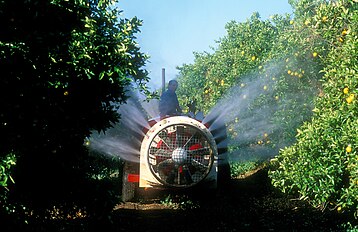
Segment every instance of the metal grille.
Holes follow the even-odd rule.
[[[151,171],[160,182],[166,185],[181,187],[185,187],[193,185],[199,182],[207,176],[212,166],[214,157],[212,148],[210,146],[209,140],[203,132],[198,128],[192,126],[180,124],[181,125],[172,125],[162,129],[156,134],[150,144],[148,152],[148,163]]]

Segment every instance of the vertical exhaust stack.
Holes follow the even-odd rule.
[[[162,68],[162,93],[166,92],[165,91],[165,68]]]

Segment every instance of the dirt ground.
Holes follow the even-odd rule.
[[[347,231],[340,226],[347,221],[353,221],[343,214],[338,214],[336,210],[327,210],[323,212],[310,206],[306,203],[297,199],[290,198],[280,193],[272,187],[265,169],[260,169],[255,172],[241,178],[232,179],[224,186],[219,187],[216,192],[200,191],[196,194],[180,195],[173,195],[169,198],[164,198],[165,205],[162,198],[142,199],[138,202],[130,202],[118,204],[113,210],[109,217],[92,219],[86,218],[75,220],[52,220],[48,223],[39,222],[25,226],[4,224],[4,219],[0,217],[0,231],[47,232],[78,232],[83,231],[90,232],[118,232],[122,231],[145,232],[193,232],[204,231],[208,232],[215,231],[225,232],[244,231],[273,231],[296,232],[302,231],[315,232],[324,232]]]
[[[223,231],[225,232],[234,231],[317,231],[321,232],[328,231],[344,231],[340,225],[348,219],[345,216],[329,210],[323,212],[313,208],[304,202],[286,197],[275,190],[270,183],[267,174],[267,170],[261,169],[249,176],[238,179],[232,179],[228,185],[213,194],[201,193],[201,197],[191,196],[189,198],[192,205],[181,207],[183,209],[175,209],[159,202],[122,203],[118,205],[115,209],[112,216],[112,226],[106,231],[145,231],[150,232],[167,231],[172,232],[183,231]]]

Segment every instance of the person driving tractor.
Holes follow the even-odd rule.
[[[182,114],[182,110],[179,104],[179,102],[176,94],[176,90],[178,87],[178,82],[174,79],[169,81],[168,85],[168,89],[161,95],[159,104],[159,108],[160,116],[161,118],[170,115],[168,116],[180,115]]]

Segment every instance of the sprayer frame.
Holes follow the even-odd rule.
[[[150,128],[145,128],[144,131],[146,133],[142,141],[140,156],[140,164],[127,161],[125,161],[123,169],[122,200],[124,202],[133,200],[144,195],[150,195],[148,189],[163,190],[171,190],[176,191],[179,189],[216,189],[219,185],[223,187],[230,177],[230,168],[227,155],[227,146],[217,148],[217,144],[226,141],[226,128],[224,124],[220,125],[219,128],[211,132],[208,129],[212,122],[202,123],[202,120],[187,116],[170,116],[162,118],[158,122],[158,119],[149,120]],[[180,124],[193,126],[199,129],[205,134],[209,140],[214,152],[213,157],[214,155],[213,163],[210,170],[205,178],[194,186],[190,186],[187,188],[173,188],[173,186],[166,186],[155,178],[149,169],[146,158],[149,144],[151,140],[161,129],[171,125],[180,125]],[[218,130],[221,136],[215,137],[214,135]],[[144,188],[147,191],[143,191]]]

